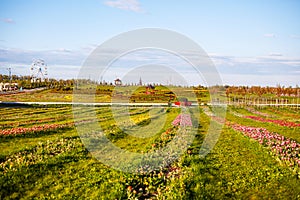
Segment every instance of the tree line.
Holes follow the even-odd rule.
[[[261,97],[264,95],[269,95],[267,94],[273,95],[279,97],[289,96],[290,97],[299,97],[300,93],[300,89],[299,86],[293,87],[290,86],[288,87],[277,85],[279,86],[274,87],[270,87],[268,86],[264,87],[258,86],[250,86],[252,87],[246,86],[227,86],[226,89],[226,96],[228,97],[232,95],[238,95],[242,96],[251,95],[255,95],[259,97]]]

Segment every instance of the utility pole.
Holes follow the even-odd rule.
[[[297,87],[297,111],[299,106],[299,102],[300,94],[299,96],[300,92],[299,94],[299,89]]]
[[[9,68],[11,67],[7,68],[8,72],[9,82],[9,86],[8,90],[11,90],[11,88],[12,77],[11,72],[11,68]]]
[[[8,77],[9,75],[9,80],[11,84],[12,77],[11,72],[11,68],[7,68],[7,69],[9,73]]]

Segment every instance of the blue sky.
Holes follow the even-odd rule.
[[[49,75],[58,78],[69,78],[76,77],[78,70],[89,54],[101,43],[118,34],[135,29],[152,27],[168,29],[176,31],[187,36],[199,44],[208,54],[212,59],[220,73],[224,84],[247,85],[274,85],[278,84],[287,85],[300,85],[300,1],[294,0],[281,0],[225,1],[210,1],[192,0],[188,1],[154,0],[95,0],[83,1],[75,0],[71,1],[63,0],[42,1],[36,0],[1,0],[0,5],[0,73],[7,73],[6,67],[12,67],[13,73],[18,74],[29,74],[29,67],[33,58],[43,58],[49,66]]]

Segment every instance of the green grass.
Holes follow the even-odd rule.
[[[269,152],[258,143],[227,127],[224,128],[214,149],[204,158],[199,158],[199,150],[209,128],[210,120],[202,111],[198,114],[193,110],[192,115],[194,121],[199,119],[199,125],[194,141],[187,151],[174,163],[152,173],[143,175],[126,173],[111,168],[94,159],[83,145],[74,126],[56,131],[45,131],[41,133],[28,134],[16,136],[0,136],[0,147],[1,151],[0,164],[0,199],[78,199],[199,199],[295,199],[300,198],[300,183],[295,174],[286,166],[277,161]],[[107,137],[111,139],[115,145],[133,152],[152,151],[157,149],[159,145],[166,145],[176,134],[176,129],[170,125],[179,112],[178,107],[155,112],[153,116],[163,124],[163,129],[148,139],[138,138],[128,135],[118,127],[109,108],[105,107],[98,107],[95,112],[98,122],[103,128]],[[0,129],[9,129],[20,125],[5,125],[11,123],[20,123],[22,127],[31,127],[36,125],[35,120],[51,119],[43,123],[58,123],[62,124],[72,122],[72,110],[71,106],[53,107],[37,107],[27,108],[5,108],[0,110],[1,118]],[[243,119],[228,113],[227,120],[246,125],[263,127],[298,140],[299,129],[290,129],[267,123],[261,123],[248,119]],[[149,123],[149,108],[131,108],[130,115],[131,123],[126,123],[126,118],[121,114],[119,120],[124,123],[124,127],[129,129],[134,124],[145,128]],[[79,120],[90,120],[94,118],[90,113],[93,108],[83,109],[79,107],[74,109],[81,114]],[[171,136],[166,140],[162,135],[166,130],[170,130]],[[242,109],[233,111],[246,114],[248,111]],[[286,109],[277,111],[288,114]],[[166,122],[162,116],[167,113]],[[158,144],[154,148],[153,144]]]
[[[67,137],[77,136],[78,138],[78,135],[75,129],[68,129],[70,130],[63,129],[65,130],[61,130],[53,132],[49,132],[42,134],[36,134],[28,136],[6,137],[0,137],[0,147],[1,151],[0,156],[2,159],[11,154],[19,152],[26,149],[31,148],[35,146],[39,143],[47,142],[47,141],[51,140],[55,140]]]
[[[42,90],[44,91],[39,91],[22,93],[14,94],[0,95],[0,101],[7,102],[16,102],[14,101],[21,102],[30,102],[34,101],[45,102],[49,101],[58,102],[71,102],[72,100],[72,93],[68,94],[69,93],[64,93],[54,92],[51,90]]]
[[[154,95],[146,94],[146,86],[124,86],[115,88],[114,86],[106,86],[101,86],[86,88],[88,86],[83,86],[74,91],[77,96],[76,100],[86,102],[110,102],[113,100],[128,102],[159,102],[166,103],[170,100],[171,96],[173,97],[175,92],[176,98],[181,97],[187,97],[191,101],[195,101],[199,100],[203,103],[207,103],[210,99],[209,92],[206,90],[198,90],[188,87],[184,87],[170,86],[168,87],[160,85],[155,87],[155,90],[150,90],[156,94]],[[57,91],[53,89],[47,89],[40,91],[29,92],[25,92],[14,94],[10,94],[0,95],[0,101],[7,102],[32,102],[36,101],[41,102],[72,102],[74,94],[71,90],[67,92],[59,90]],[[91,96],[95,94],[95,98]],[[176,99],[172,100],[175,101]]]

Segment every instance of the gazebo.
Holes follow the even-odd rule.
[[[117,86],[121,86],[122,85],[122,81],[118,78],[114,80],[115,85]]]

